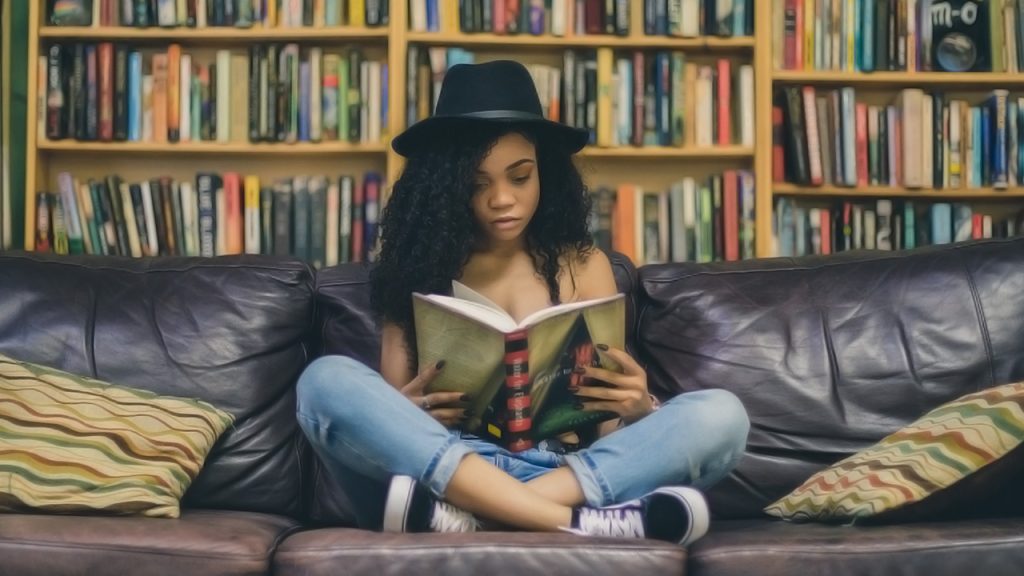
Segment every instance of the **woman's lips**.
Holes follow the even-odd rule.
[[[514,228],[518,224],[519,220],[518,218],[509,217],[505,218],[500,218],[493,221],[494,227],[500,229],[505,229]]]

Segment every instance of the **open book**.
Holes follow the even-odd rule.
[[[457,282],[453,282],[453,296],[413,294],[413,304],[419,366],[431,365],[444,358],[446,366],[426,391],[456,391],[469,394],[472,415],[463,426],[466,430],[516,451],[527,449],[537,441],[610,418],[614,413],[576,410],[577,397],[567,387],[582,378],[572,372],[577,365],[599,365],[612,369],[619,368],[612,359],[595,348],[595,342],[623,349],[625,334],[625,300],[622,294],[599,299],[561,304],[533,313],[518,323],[499,306],[484,296]]]

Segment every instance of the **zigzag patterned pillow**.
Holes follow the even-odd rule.
[[[934,409],[913,423],[883,439],[876,444],[815,474],[789,494],[763,509],[770,515],[793,521],[908,517],[924,518],[923,510],[910,511],[917,505],[932,503],[932,510],[953,505],[953,500],[972,497],[961,488],[982,476],[1007,478],[1011,468],[1020,468],[1022,454],[1010,454],[1024,441],[1024,382],[999,386],[967,395]],[[971,490],[976,495],[992,486]]]
[[[21,511],[179,517],[179,500],[200,470],[209,451],[234,417],[202,401],[158,395],[152,392],[117,386],[16,360],[0,355],[0,513]]]

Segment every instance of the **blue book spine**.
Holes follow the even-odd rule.
[[[1007,97],[1009,93],[1005,90],[995,90],[990,99],[991,128],[993,137],[990,141],[992,145],[991,156],[992,167],[991,174],[991,184],[997,188],[1007,188],[1009,179],[1009,170],[1007,153],[1009,140],[1007,129],[1009,124],[1007,114]]]
[[[854,0],[853,5],[854,35],[854,67],[856,71],[861,71],[864,69],[862,60],[863,54],[862,42],[866,34],[862,31],[864,23],[862,6],[863,0]]]
[[[860,36],[861,58],[861,70],[867,72],[874,71],[875,67],[874,61],[875,57],[874,54],[875,34],[881,33],[875,29],[874,16],[875,0],[858,0],[860,8],[860,12],[863,26],[858,28]]]
[[[342,0],[326,0],[325,7],[325,24],[328,26],[337,26],[341,24],[340,5]]]
[[[669,127],[668,123],[663,121],[667,116],[664,104],[664,95],[667,87],[663,82],[662,70],[664,61],[666,54],[663,52],[659,52],[654,55],[654,71],[655,75],[654,82],[655,128],[656,138],[658,145],[667,145],[666,130]]]
[[[129,55],[128,80],[128,140],[137,141],[141,140],[142,116],[142,57],[140,51],[132,51]]]
[[[980,108],[975,106],[971,108],[972,123],[973,127],[972,132],[972,154],[969,160],[971,163],[971,172],[970,187],[975,188],[981,187],[981,172],[982,172],[981,159],[982,114]]]
[[[309,141],[310,137],[310,104],[309,100],[310,90],[310,64],[307,60],[300,63],[299,78],[299,92],[300,96],[299,105],[299,114],[298,137],[299,141]]]
[[[388,123],[389,84],[389,67],[387,62],[382,62],[381,67],[381,123],[382,131],[387,132]]]
[[[745,30],[747,3],[748,0],[734,0],[732,19],[732,36],[744,36],[746,31]]]
[[[952,212],[950,203],[940,202],[932,205],[930,210],[931,218],[932,244],[944,244],[952,242]]]
[[[427,29],[432,32],[440,30],[438,10],[438,0],[426,0],[427,24]]]
[[[980,111],[981,115],[981,140],[979,148],[979,164],[982,168],[980,186],[987,186],[991,184],[992,164],[992,134],[993,132],[991,122],[992,116],[988,107],[982,106]]]
[[[1024,184],[1024,107],[1018,104],[1017,111],[1017,138],[1018,146],[1017,150],[1018,176],[1018,185]]]
[[[904,224],[903,245],[904,249],[911,249],[916,247],[916,213],[913,202],[909,200],[904,203],[903,224]]]
[[[779,240],[778,255],[784,257],[790,257],[794,256],[794,227],[792,205],[792,200],[788,198],[779,198],[776,203],[777,229],[776,233]]]

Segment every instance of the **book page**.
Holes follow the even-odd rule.
[[[452,284],[452,294],[454,298],[475,302],[496,310],[506,315],[508,314],[504,309],[492,300],[468,286],[453,279]]]
[[[450,312],[448,308],[437,303],[430,299],[414,297],[413,302],[418,361],[420,370],[442,359],[446,361],[445,367],[427,388],[427,392],[446,391],[455,391],[469,394],[472,398],[469,404],[475,415],[466,424],[466,429],[473,430],[479,425],[479,417],[496,391],[504,382],[503,368],[505,341],[503,333],[470,317]]]
[[[495,307],[476,301],[435,294],[425,294],[413,293],[414,302],[418,300],[426,301],[472,319],[503,332],[510,332],[516,329],[515,321],[503,310],[499,307]]]
[[[542,309],[527,316],[519,323],[519,327],[530,327],[543,322],[549,318],[563,314],[571,313],[584,308],[595,307],[604,303],[624,298],[624,294],[617,294],[603,298],[565,303]]]

